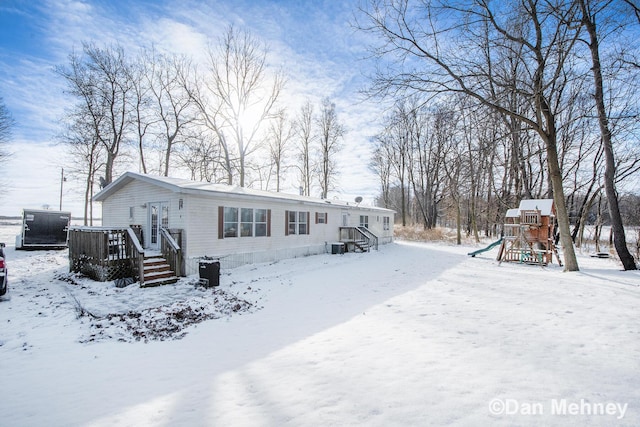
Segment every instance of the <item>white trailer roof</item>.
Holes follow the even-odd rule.
[[[323,199],[281,192],[272,192],[222,184],[215,184],[204,182],[192,181],[178,178],[155,176],[131,172],[126,172],[94,196],[92,200],[101,202],[133,180],[138,180],[162,187],[171,191],[185,194],[218,195],[223,194],[233,197],[267,198],[323,205],[329,204],[340,207],[356,208],[363,210],[376,211],[381,213],[390,214],[396,212],[392,210],[378,207],[361,205],[357,203],[331,199]]]

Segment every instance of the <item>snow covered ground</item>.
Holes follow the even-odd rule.
[[[13,247],[16,226],[0,226],[0,241],[6,241],[10,291],[0,303],[0,426],[296,426],[531,425],[640,425],[640,272],[623,272],[612,260],[580,257],[581,273],[564,273],[556,264],[545,268],[495,262],[497,248],[473,258],[466,256],[469,247],[397,242],[365,254],[323,255],[250,266],[222,272],[220,290],[206,290],[193,286],[194,277],[158,289],[116,288],[111,284],[68,277],[66,251],[16,252]],[[169,335],[134,334],[185,308],[212,317]],[[143,321],[131,327],[124,323],[126,313],[144,313]]]

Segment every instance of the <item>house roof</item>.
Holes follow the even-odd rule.
[[[329,205],[347,208],[357,208],[394,213],[393,210],[378,207],[360,206],[356,203],[337,200],[331,200],[278,192],[272,192],[231,185],[194,181],[178,178],[158,176],[131,172],[126,172],[94,196],[92,200],[102,202],[133,181],[137,180],[161,187],[173,192],[183,194],[193,194],[215,196],[226,195],[236,197],[266,198],[321,205]]]
[[[527,200],[523,200],[521,201],[518,209],[521,211],[524,210],[540,210],[540,214],[544,216],[548,216],[555,215],[554,207],[554,203],[553,199],[531,199]]]

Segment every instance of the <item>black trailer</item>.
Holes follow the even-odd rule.
[[[71,217],[70,212],[45,210],[23,209],[22,226],[21,234],[16,237],[16,249],[60,249],[68,247],[68,233]]]

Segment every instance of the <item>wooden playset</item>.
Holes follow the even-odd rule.
[[[497,256],[498,262],[516,262],[540,265],[546,265],[553,262],[554,253],[560,265],[562,264],[555,245],[554,234],[555,207],[552,199],[536,199],[532,200],[522,200],[518,208],[507,210],[504,228],[504,235]]]

